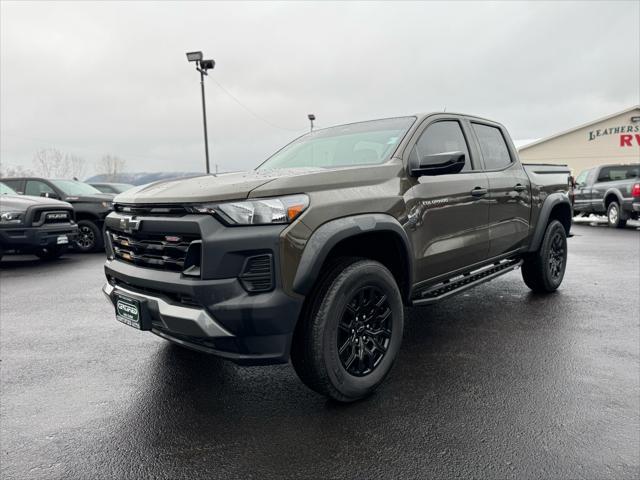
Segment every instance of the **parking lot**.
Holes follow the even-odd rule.
[[[0,272],[2,392],[1,452],[2,478],[191,478],[196,475],[214,478],[398,478],[453,477],[514,478],[637,478],[640,473],[640,232],[634,226],[621,230],[583,223],[574,226],[566,278],[558,293],[546,297],[532,295],[516,271],[433,307],[409,309],[403,347],[391,376],[371,399],[345,406],[328,401],[303,387],[289,365],[247,368],[173,346],[152,334],[139,332],[117,322],[101,291],[103,255],[72,255],[48,264],[26,256],[4,258]]]

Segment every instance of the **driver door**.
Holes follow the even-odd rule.
[[[414,258],[416,263],[415,278],[417,283],[436,278],[486,260],[489,249],[489,203],[488,196],[489,186],[486,174],[482,172],[477,154],[472,154],[468,140],[468,127],[463,119],[455,117],[435,116],[427,119],[424,126],[416,134],[417,140],[405,150],[409,152],[405,162],[409,165],[427,156],[450,152],[462,152],[465,156],[465,165],[459,173],[413,176],[409,177],[410,187],[405,194],[408,217],[405,228],[412,241]]]

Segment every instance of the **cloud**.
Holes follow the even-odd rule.
[[[432,110],[460,111],[488,117],[505,123],[515,138],[538,138],[639,103],[640,9],[638,2],[530,3],[356,3],[302,2],[298,3],[42,2],[1,3],[0,127],[1,163],[30,166],[34,151],[49,146],[80,155],[92,162],[108,152],[126,158],[128,170],[200,170],[204,164],[199,78],[184,52],[197,49],[218,62],[206,84],[210,141],[214,160],[222,170],[250,169],[282,145],[308,128],[307,113],[314,112],[319,126]],[[268,124],[243,109],[215,83],[213,78]]]

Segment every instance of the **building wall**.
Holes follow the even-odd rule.
[[[568,164],[574,175],[587,168],[606,163],[631,163],[640,161],[640,122],[632,123],[631,118],[640,116],[640,107],[606,120],[594,123],[563,135],[547,140],[529,147],[525,146],[520,148],[519,155],[522,161],[536,163]]]

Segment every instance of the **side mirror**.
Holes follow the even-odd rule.
[[[39,194],[42,197],[54,199],[60,199],[60,197],[55,193],[47,192],[43,192]]]
[[[454,151],[428,155],[421,158],[418,165],[411,166],[411,174],[417,177],[425,175],[438,175],[459,173],[464,167],[466,162],[465,153],[460,151]]]

